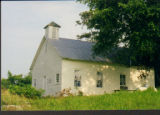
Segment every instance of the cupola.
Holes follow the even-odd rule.
[[[53,21],[44,27],[45,31],[45,38],[52,39],[59,39],[59,30],[60,26],[54,22]]]

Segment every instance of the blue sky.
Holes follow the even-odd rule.
[[[1,34],[2,34],[1,41],[2,47],[1,52],[2,50],[1,56],[2,54],[1,61],[2,62],[1,69],[2,74],[1,76],[2,78],[7,77],[7,73],[9,69],[13,74],[22,74],[26,75],[29,71],[29,68],[31,64],[37,49],[44,34],[44,30],[43,27],[52,21],[54,21],[60,25],[61,26],[60,33],[60,37],[73,39],[77,39],[76,35],[80,34],[86,31],[86,28],[82,28],[81,26],[77,26],[75,21],[79,19],[80,19],[79,14],[81,12],[88,10],[87,6],[77,3],[73,1],[26,1],[22,2],[14,1],[13,2],[9,1],[2,1],[1,4],[1,16],[2,24],[1,29],[2,27]]]

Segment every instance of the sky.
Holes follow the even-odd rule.
[[[76,21],[80,19],[79,13],[88,10],[87,6],[81,4],[74,1],[19,1],[21,2],[15,1],[2,1],[1,4],[1,59],[1,78],[7,78],[7,74],[9,70],[11,73],[16,74],[20,74],[27,75],[29,71],[30,66],[37,50],[41,40],[44,35],[44,31],[43,27],[52,21],[53,21],[60,25],[61,26],[60,31],[59,33],[60,37],[73,39],[77,39],[76,35],[86,32],[87,30],[76,24]]]

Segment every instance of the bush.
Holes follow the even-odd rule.
[[[2,78],[1,83],[1,88],[4,89],[8,89],[11,84],[11,82],[7,79]]]
[[[32,79],[32,77],[28,75],[23,78],[22,75],[23,74],[16,75],[12,75],[12,74],[9,70],[8,75],[8,79],[7,79],[11,84],[12,85],[16,85],[20,86],[31,85]]]
[[[68,88],[64,89],[62,91],[58,92],[58,95],[61,96],[73,96],[73,94],[71,92],[71,88]]]
[[[32,77],[28,75],[26,76],[25,76],[21,82],[26,85],[29,84],[31,85],[32,83]]]
[[[78,92],[78,96],[83,96],[83,92],[79,90]]]
[[[33,87],[31,86],[32,78],[30,75],[28,75],[24,77],[22,77],[22,74],[17,75],[13,75],[9,70],[8,72],[8,79],[2,79],[1,82],[1,87],[4,89],[9,89],[10,93],[20,95],[22,96],[23,95],[28,98],[37,98],[41,97],[44,91],[42,90],[37,90]]]
[[[40,98],[42,95],[44,91],[40,89],[41,90],[36,90],[35,88],[30,85],[27,85],[23,87],[16,85],[10,85],[9,90],[12,94],[16,94],[22,96],[22,95],[28,98]]]

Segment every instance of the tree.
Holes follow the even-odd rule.
[[[94,55],[99,55],[106,56],[114,47],[114,49],[118,48],[123,43],[123,47],[128,49],[129,58],[132,62],[132,64],[140,66],[149,67],[154,67],[155,73],[156,82],[156,86],[160,85],[160,1],[158,0],[76,0],[79,2],[85,4],[89,7],[89,11],[82,12],[80,15],[81,17],[81,21],[77,21],[78,25],[86,26],[89,31],[88,33],[85,33],[79,36],[79,38],[85,38],[95,42],[95,45],[93,47]]]
[[[20,86],[31,85],[32,79],[32,78],[29,74],[24,77],[22,77],[22,74],[17,75],[13,75],[9,70],[8,73],[8,79],[5,80],[9,81],[7,82],[11,84],[9,85],[19,85]]]

